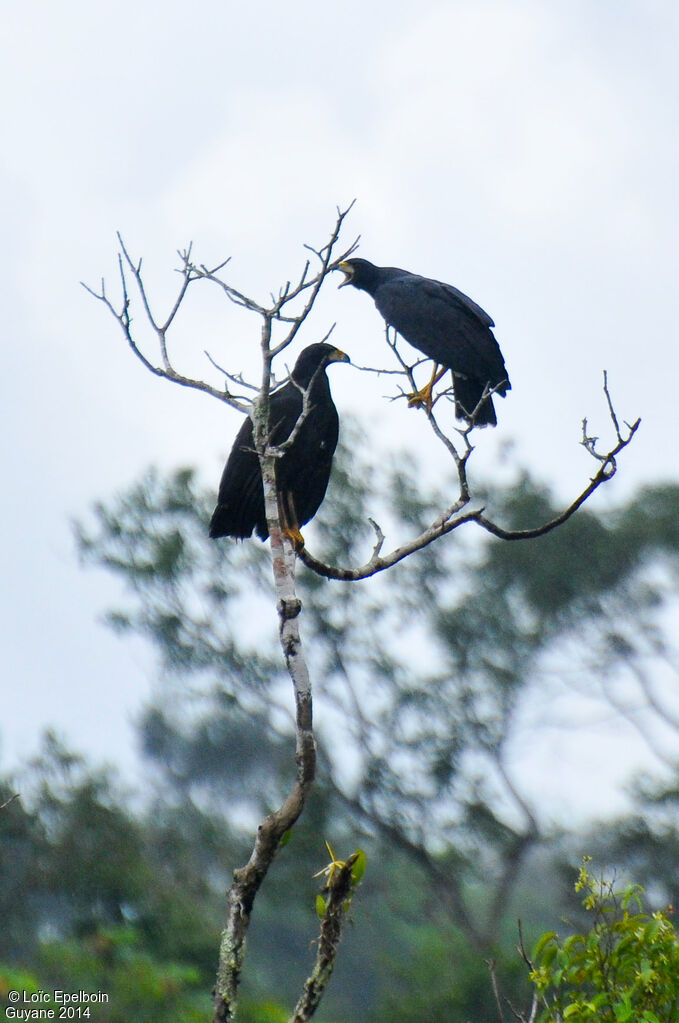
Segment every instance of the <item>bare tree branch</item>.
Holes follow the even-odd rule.
[[[510,1000],[506,1000],[515,1018],[522,1023],[535,1023],[540,1001],[536,990],[534,990],[530,1010],[528,1016],[515,1010],[509,1001]],[[525,945],[521,920],[518,923],[519,943],[517,949],[530,974],[534,971],[534,965],[526,949]],[[544,998],[541,1000],[546,1008],[548,1004]]]
[[[675,772],[679,769],[679,758],[665,752],[660,748],[652,729],[640,712],[642,708],[637,705],[631,704],[620,697],[615,687],[604,673],[601,678],[601,687],[606,699],[610,705],[637,733],[642,739],[652,754],[663,764]],[[671,717],[666,717],[664,710],[651,700],[646,678],[638,665],[632,660],[626,665],[635,677],[646,699],[647,704],[663,720],[672,725]]]
[[[648,705],[663,722],[675,731],[679,731],[679,716],[667,704],[662,702],[654,691],[652,682],[650,677],[632,657],[628,665],[645,697]],[[675,769],[678,765],[675,758],[673,762]],[[678,666],[672,665],[676,672]],[[666,661],[671,660],[667,656]]]
[[[81,284],[89,294],[103,303],[118,323],[131,350],[146,369],[154,375],[180,385],[201,391],[243,412],[247,412],[248,406],[241,400],[231,395],[227,388],[220,390],[201,379],[191,378],[175,370],[170,361],[167,348],[167,333],[190,283],[197,278],[186,274],[177,298],[163,326],[158,326],[151,312],[141,276],[141,261],[135,264],[132,260],[119,233],[118,236],[122,251],[118,258],[122,292],[122,303],[119,311],[107,295],[103,278],[98,292],[83,282]],[[158,338],[161,360],[159,365],[150,360],[141,350],[132,332],[132,321],[130,315],[130,300],[125,269],[126,263],[136,283],[148,319]]]
[[[617,470],[616,456],[630,444],[642,421],[638,419],[629,427],[625,436],[618,433],[616,445],[604,454],[599,453],[596,448],[597,438],[587,438],[586,447],[600,463],[600,467],[580,494],[558,515],[549,521],[531,528],[518,530],[505,528],[487,517],[482,508],[459,514],[470,498],[466,474],[466,462],[472,449],[470,445],[464,455],[454,454],[459,476],[460,494],[457,500],[441,513],[428,528],[419,535],[385,555],[374,552],[365,564],[356,568],[329,566],[312,555],[306,548],[300,553],[300,557],[308,568],[327,578],[348,581],[355,581],[365,579],[389,568],[443,536],[470,522],[475,522],[483,529],[500,539],[510,541],[533,539],[547,534],[567,521],[601,485],[611,479]],[[432,413],[428,412],[430,423],[435,421]],[[463,437],[467,437],[469,430],[464,430]]]
[[[505,1019],[495,971],[495,960],[487,960],[486,965],[488,966],[491,980],[491,984],[500,1022],[500,1023],[504,1023]]]

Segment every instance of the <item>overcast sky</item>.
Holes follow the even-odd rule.
[[[77,283],[116,285],[116,229],[144,262],[152,295],[162,310],[177,285],[177,249],[193,240],[197,260],[213,264],[230,255],[234,286],[263,299],[303,266],[305,242],[322,245],[334,223],[335,207],[358,199],[347,226],[347,241],[360,232],[362,256],[449,281],[468,293],[493,316],[514,389],[498,406],[499,428],[478,434],[477,466],[496,465],[508,438],[532,469],[566,496],[576,493],[593,469],[578,443],[582,416],[608,437],[601,378],[605,367],[621,419],[643,418],[642,429],[598,508],[623,499],[644,481],[677,477],[676,300],[679,155],[677,125],[679,7],[674,0],[462,0],[339,4],[119,1],[115,5],[40,0],[4,7],[0,22],[3,347],[2,399],[5,497],[2,503],[3,706],[0,763],[5,769],[35,748],[40,728],[54,722],[75,747],[127,766],[132,760],[131,719],[153,682],[152,658],[143,646],[110,636],[96,619],[118,593],[111,579],[77,564],[68,521],[135,480],[147,465],[196,464],[215,486],[238,419],[218,403],[155,380],[133,359],[112,319]],[[189,308],[178,324],[174,352],[180,367],[209,376],[202,349],[236,369],[255,366],[258,324],[239,317],[215,295]],[[315,341],[336,320],[334,340],[358,362],[384,361],[381,322],[366,295],[330,286],[319,311]],[[362,404],[403,443],[421,436],[419,414],[382,402],[383,385],[345,369],[332,375],[339,410]]]

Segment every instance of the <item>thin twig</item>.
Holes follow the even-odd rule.
[[[257,393],[258,388],[254,385],[246,381],[241,374],[232,374],[218,363],[214,359],[206,349],[204,353],[211,365],[227,379],[236,384]]]
[[[495,969],[495,961],[491,959],[485,961],[489,971],[491,980],[491,984],[496,1005],[501,1023],[504,1023],[505,1019],[503,1011],[498,985]]]

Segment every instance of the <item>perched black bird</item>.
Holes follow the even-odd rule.
[[[269,417],[270,441],[274,445],[283,443],[291,434],[302,412],[304,392],[309,394],[308,412],[292,444],[276,462],[276,476],[279,495],[279,511],[283,530],[297,546],[304,544],[299,528],[313,518],[325,496],[338,437],[338,415],[331,396],[326,370],[331,362],[350,362],[349,357],[337,348],[324,343],[315,343],[301,352],[292,371],[290,381],[271,393]],[[221,479],[217,504],[210,523],[210,537],[215,538],[225,536],[244,538],[251,536],[254,529],[263,541],[269,536],[265,513],[263,487],[259,461],[254,446],[252,420],[247,416],[235,440]]]
[[[339,268],[347,275],[340,287],[350,284],[369,293],[387,324],[394,328],[404,339],[436,363],[430,382],[421,391],[409,396],[409,405],[432,405],[432,387],[449,368],[452,372],[455,400],[456,416],[479,425],[497,425],[492,398],[489,394],[480,404],[485,389],[497,388],[497,393],[504,396],[511,387],[500,348],[490,328],[494,326],[493,321],[484,310],[453,286],[394,267],[377,267],[365,259],[356,258],[342,262]]]

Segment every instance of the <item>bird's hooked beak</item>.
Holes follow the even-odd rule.
[[[335,349],[333,353],[328,357],[328,362],[342,362],[349,363],[351,362],[350,358],[346,353],[339,349]]]
[[[354,269],[349,262],[342,262],[338,265],[337,269],[341,271],[345,274],[345,279],[338,285],[338,289],[352,283],[354,273]]]

